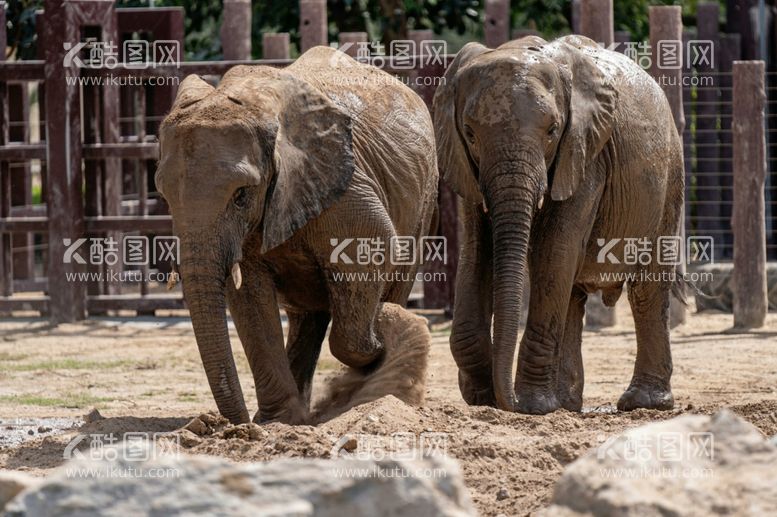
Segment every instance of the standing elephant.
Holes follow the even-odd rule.
[[[582,408],[583,374],[581,339],[586,296],[601,289],[606,306],[614,306],[626,282],[636,328],[637,356],[631,384],[618,402],[618,409],[651,408],[670,409],[673,405],[668,317],[670,293],[681,294],[673,266],[623,263],[600,263],[601,244],[621,239],[610,251],[616,256],[624,251],[623,239],[640,238],[655,244],[658,237],[678,235],[684,188],[682,148],[667,100],[657,83],[626,56],[603,49],[585,37],[568,36],[549,43],[537,37],[522,38],[492,49],[471,42],[457,54],[433,100],[439,165],[448,183],[465,201],[465,232],[458,272],[451,348],[459,369],[459,385],[466,402],[543,415],[562,407],[575,411]],[[520,345],[515,385],[512,376],[523,284],[528,269],[531,280],[528,319]]]
[[[329,340],[332,355],[350,367],[370,371],[383,359],[385,346],[375,322],[385,301],[404,306],[411,290],[418,264],[394,266],[389,261],[365,266],[356,262],[356,239],[386,242],[395,236],[421,237],[429,228],[434,211],[438,177],[431,120],[426,106],[416,94],[387,74],[325,46],[309,50],[288,68],[237,66],[226,73],[216,89],[194,75],[182,81],[174,106],[160,128],[161,157],[155,183],[170,206],[175,233],[180,239],[183,289],[205,371],[219,411],[233,423],[250,421],[230,347],[225,309],[228,305],[253,375],[260,408],[253,421],[305,422],[308,417],[312,377],[330,319],[332,324]],[[288,342],[285,351],[279,307],[284,307],[289,319]],[[354,240],[353,248],[333,246]],[[363,278],[347,277],[356,273],[369,274]]]

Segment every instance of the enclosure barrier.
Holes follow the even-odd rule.
[[[289,65],[291,52],[289,33],[265,33],[262,38],[264,59],[250,62],[251,10],[248,0],[225,1],[222,43],[225,61],[183,62],[179,66],[161,65],[145,70],[118,66],[112,70],[64,68],[65,44],[82,41],[84,35],[104,41],[122,41],[130,37],[183,42],[183,9],[117,9],[111,0],[48,0],[38,18],[38,60],[0,63],[0,291],[0,313],[30,309],[50,316],[54,322],[78,320],[86,315],[126,309],[147,314],[156,310],[184,308],[179,288],[168,294],[144,281],[117,284],[103,281],[68,282],[65,274],[83,272],[108,273],[112,266],[63,263],[64,240],[84,235],[117,236],[133,232],[140,235],[170,234],[172,225],[163,200],[154,192],[153,175],[159,151],[155,137],[158,125],[174,98],[175,86],[77,85],[72,78],[182,77],[194,73],[216,78],[236,64]],[[662,85],[673,110],[677,130],[683,135],[687,177],[685,230],[690,235],[715,235],[719,257],[734,256],[739,272],[762,271],[765,258],[774,256],[776,178],[760,213],[754,199],[764,182],[746,182],[738,189],[740,169],[734,172],[734,160],[743,142],[733,136],[732,119],[738,120],[737,109],[758,110],[732,101],[734,60],[755,58],[749,17],[730,11],[726,34],[718,34],[718,4],[699,3],[697,31],[682,32],[679,7],[650,7],[650,34],[654,63],[657,41],[683,38],[684,60],[688,60],[686,43],[697,38],[716,42],[716,67],[704,63],[672,70],[651,69],[651,73],[675,78]],[[448,264],[444,266],[448,281],[424,284],[424,306],[444,308],[452,307],[458,231],[457,197],[443,184],[439,194],[441,234],[448,238]],[[625,52],[631,37],[627,32],[612,30],[612,0],[573,0],[572,23],[575,30],[603,44],[622,43],[615,50]],[[300,0],[300,50],[328,43],[326,2],[322,0]],[[497,46],[511,38],[508,0],[486,0],[483,37],[489,46]],[[394,69],[387,59],[386,71],[423,79],[441,77],[451,56],[443,64],[404,71]],[[729,218],[740,209],[749,216],[734,219],[768,225],[760,236],[749,228],[731,230]],[[777,73],[765,71],[766,107],[777,102]],[[339,44],[355,43],[345,51],[354,55],[358,43],[368,41],[367,33],[340,33]],[[419,80],[414,87],[430,107],[436,82]],[[736,281],[743,299],[753,294],[761,279]],[[713,84],[683,85],[683,81],[704,75],[714,78]],[[410,31],[408,37],[415,41],[433,39],[432,31]],[[766,140],[777,130],[777,118],[769,113]],[[775,174],[775,158],[764,151],[768,174]],[[40,199],[33,203],[33,176],[40,179]],[[531,30],[516,29],[512,38],[535,33]],[[766,234],[766,256],[756,250]],[[33,137],[29,126],[40,123],[39,137]],[[0,39],[5,43],[5,18],[0,25]],[[613,322],[611,311],[599,323]],[[759,320],[740,315],[739,322]],[[763,313],[761,305],[749,312]],[[741,192],[749,195],[739,202]]]
[[[734,107],[733,111],[734,159],[734,210],[732,222],[734,237],[734,325],[739,328],[755,328],[763,326],[768,307],[766,270],[764,186],[767,172],[765,151],[764,116],[766,101],[764,80],[765,76],[764,62],[735,61],[733,67],[734,71],[733,90]]]

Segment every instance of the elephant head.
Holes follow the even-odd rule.
[[[497,405],[504,410],[514,410],[515,397],[511,372],[518,332],[520,308],[532,222],[548,194],[553,202],[562,202],[574,196],[590,165],[610,137],[617,95],[613,85],[586,53],[584,39],[567,39],[548,44],[535,36],[508,43],[494,50],[472,42],[462,49],[446,72],[444,84],[438,88],[433,102],[439,165],[446,181],[470,205],[481,205],[491,220],[494,258],[492,375]]]
[[[248,417],[230,347],[225,314],[226,281],[231,276],[236,289],[241,288],[242,276],[240,267],[245,243],[250,239],[251,249],[267,252],[279,246],[310,220],[332,205],[347,188],[354,171],[350,117],[307,83],[286,72],[267,67],[236,67],[226,74],[217,89],[191,74],[181,84],[173,108],[159,129],[161,155],[155,184],[170,206],[175,232],[181,243],[181,268],[184,292],[207,377],[219,411],[233,422],[247,422]]]

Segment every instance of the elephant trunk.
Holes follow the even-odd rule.
[[[521,174],[526,167],[512,161],[497,164],[488,176],[485,191],[492,222],[493,234],[494,285],[493,290],[494,324],[492,353],[493,357],[492,375],[497,406],[502,410],[515,411],[516,403],[513,385],[512,368],[517,340],[524,281],[527,265],[527,258],[533,213],[542,192],[541,187],[534,188],[533,174]]]
[[[220,413],[234,424],[250,422],[238,377],[229,338],[226,316],[225,290],[226,272],[222,261],[212,255],[212,239],[196,239],[209,244],[200,246],[188,239],[182,239],[182,261],[181,265],[184,297],[190,312],[193,327],[200,354],[211,390]]]

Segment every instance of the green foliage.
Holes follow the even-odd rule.
[[[37,9],[42,9],[43,0],[9,0],[6,12],[7,47],[6,58],[15,55],[19,59],[36,59],[36,48],[37,38],[35,26],[35,13]]]
[[[547,0],[540,2],[533,0],[512,0],[511,5],[511,15],[512,21],[511,28],[516,29],[531,29],[539,32],[546,38],[551,38],[563,34],[571,32],[571,2],[567,0]]]
[[[482,39],[483,33],[482,23],[485,0],[328,0],[328,29],[330,41],[337,41],[339,32],[365,31],[371,40],[379,40],[414,29],[430,29],[449,42],[449,50],[454,51],[467,41]],[[208,60],[221,58],[220,30],[222,17],[222,0],[117,0],[116,5],[120,7],[179,6],[185,8],[185,56],[187,60]],[[571,32],[571,0],[511,0],[511,29],[533,29],[548,38]],[[292,56],[298,55],[299,41],[299,2],[295,0],[253,0],[252,5],[252,45],[254,57],[261,57],[262,33],[267,32],[289,32],[292,45]],[[699,0],[614,0],[615,30],[628,30],[633,41],[647,39],[649,34],[648,9],[650,5],[681,5],[685,25],[695,25],[695,12]],[[7,9],[7,35],[9,55],[14,52],[19,59],[36,59],[35,11],[43,7],[43,0],[10,0]],[[725,2],[721,2],[721,19],[725,13]]]
[[[220,31],[222,10],[222,1],[216,0],[116,0],[116,7],[148,7],[152,4],[157,7],[169,7],[176,6],[183,7],[185,11],[184,23],[185,35],[184,40],[185,60],[203,60],[220,59],[221,55]]]

